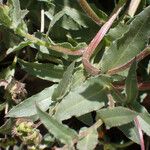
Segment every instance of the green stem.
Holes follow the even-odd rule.
[[[99,18],[97,15],[90,6],[87,2],[86,0],[78,0],[79,3],[82,8],[86,13],[93,21],[99,25],[101,25],[105,23],[105,21]]]
[[[85,49],[81,49],[74,51],[70,50],[72,49],[65,48],[61,46],[57,45],[53,45],[36,37],[35,36],[28,33],[25,33],[25,32],[21,30],[22,31],[17,32],[17,34],[18,34],[23,37],[24,37],[29,40],[33,42],[33,43],[38,45],[41,46],[47,47],[49,49],[59,52],[69,55],[75,55],[77,56],[82,55],[82,54],[84,50]]]

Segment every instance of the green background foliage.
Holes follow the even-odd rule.
[[[8,0],[6,1],[0,1],[0,114],[1,118],[0,131],[0,147],[8,150],[12,148],[16,150],[23,149],[34,150],[38,150],[54,148],[59,148],[70,150],[92,150],[96,148],[105,150],[130,149],[137,149],[145,144],[147,146],[150,134],[150,104],[149,100],[150,82],[150,65],[149,61],[150,47],[150,2],[145,0],[140,0],[139,5],[132,4],[133,0],[130,1],[122,0],[117,1],[79,0]],[[97,47],[94,50],[92,44],[100,28],[104,34],[108,22],[120,7],[122,8],[121,12],[112,23],[112,25],[101,41],[96,40]],[[99,73],[95,75],[91,75],[89,69],[94,68],[99,69]],[[143,137],[138,132],[143,132],[145,143],[141,142]],[[84,55],[90,49],[90,54]],[[135,6],[135,10],[128,6]],[[134,16],[130,15],[130,8]],[[86,58],[86,62],[82,61]]]

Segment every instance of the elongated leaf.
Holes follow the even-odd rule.
[[[87,137],[86,135],[83,139],[79,140],[79,143],[78,141],[77,146],[78,150],[93,150],[96,146],[98,143],[98,134],[96,129],[94,129],[90,131],[87,135]],[[84,130],[81,130],[81,132],[84,131]],[[85,128],[86,131],[87,128]]]
[[[49,30],[53,27],[56,22],[65,14],[65,11],[61,10],[63,11],[61,11],[54,15],[51,21],[49,26]]]
[[[55,138],[59,139],[62,143],[70,145],[74,144],[73,143],[73,141],[76,137],[77,139],[77,133],[75,131],[60,123],[52,117],[51,117],[46,113],[42,111],[39,107],[37,107],[37,111],[41,121],[45,126],[51,134],[53,134]]]
[[[102,119],[107,126],[111,127],[120,126],[128,123],[134,120],[134,118],[139,114],[131,110],[124,107],[120,107],[122,106],[118,107],[115,107],[111,109],[102,109],[98,111],[97,112],[98,118],[99,116],[101,120]]]
[[[140,144],[139,132],[138,131],[136,127],[135,126],[134,122],[132,122],[118,127],[125,135],[125,136],[133,141],[138,144]]]
[[[10,27],[12,23],[11,20],[11,18],[9,16],[9,7],[6,5],[4,5],[0,4],[0,23],[7,27]]]
[[[119,23],[117,26],[111,29],[110,30],[106,36],[112,40],[114,40],[118,39],[122,36],[123,36],[124,33],[127,32],[128,28],[128,25],[126,25]]]
[[[13,120],[11,119],[13,118],[9,119],[0,127],[0,133],[3,134],[11,134],[12,130],[13,126],[14,128],[15,121]]]
[[[63,98],[67,93],[69,90],[71,84],[73,71],[74,69],[75,62],[73,62],[67,69],[63,76],[62,80],[60,81],[57,87],[54,91],[52,98],[55,100],[59,100]]]
[[[71,0],[65,0],[65,3],[62,2],[64,1],[56,0],[54,2],[55,5],[59,5],[59,10],[63,10],[65,13],[65,14],[61,19],[59,25],[60,25],[64,28],[68,30],[70,29],[71,30],[77,30],[81,28],[82,27],[86,28],[91,24],[89,23],[93,23],[91,19],[86,15],[83,12],[77,1]]]
[[[77,10],[69,7],[65,7],[64,9],[67,16],[68,15],[70,18],[71,16],[71,20],[72,19],[81,26],[86,27],[87,27],[85,23],[81,18],[80,20],[80,16],[83,15]]]
[[[71,92],[58,104],[55,115],[54,116],[59,120],[65,120],[70,118],[73,116],[77,116],[77,117],[101,108],[106,105],[107,101],[106,90],[104,87],[108,85],[104,84],[103,86],[102,82],[100,85],[100,78],[95,79],[94,77],[83,84],[79,87],[73,92]]]
[[[20,7],[20,1],[18,0],[9,0],[9,2],[12,6],[11,12],[10,15],[12,19],[13,23],[12,21],[12,28],[17,28],[19,24],[21,24],[23,20],[23,19],[26,15],[28,12],[28,10],[21,10]]]
[[[143,113],[139,115],[138,118],[138,119],[143,131],[149,136],[150,136],[150,117],[149,113]]]
[[[150,31],[149,27],[150,23],[150,6],[146,7],[143,12],[141,12],[138,16],[137,15],[133,21],[129,26],[129,30],[119,39],[113,42],[109,49],[106,50],[104,54],[100,63],[100,67],[102,72],[105,72],[111,69],[119,66],[127,62],[133,58],[143,50],[147,43],[148,39],[148,38],[150,35]]]
[[[45,111],[50,107],[48,106],[52,103],[51,99],[53,91],[55,87],[55,85],[54,85],[50,87],[45,89],[39,93],[32,96],[25,100],[21,103],[16,106],[15,106],[8,112],[7,117],[24,117],[36,115],[37,113],[36,109],[35,104],[36,103],[40,106],[43,111]]]
[[[30,42],[32,41],[24,41],[20,43],[20,44],[8,49],[6,53],[7,55],[13,52],[14,52],[18,51],[27,46],[32,43]]]
[[[116,103],[120,104],[124,103],[126,99],[125,96],[113,87],[112,86],[112,90],[110,92],[115,102],[118,102]]]
[[[36,63],[32,63],[24,61],[20,59],[18,59],[18,61],[23,70],[24,70],[30,74],[34,76],[38,77],[42,79],[51,81],[56,82],[57,82],[62,78],[63,74],[63,70],[62,68],[52,64],[48,64]]]
[[[0,111],[4,110],[5,106],[6,106],[6,103],[0,103]]]
[[[130,68],[126,81],[126,92],[127,98],[126,102],[128,103],[132,103],[136,100],[138,93],[137,79],[136,74],[136,61],[134,61]]]
[[[72,90],[77,87],[78,87],[85,82],[86,78],[86,76],[84,70],[81,68],[79,69],[74,73],[72,82],[71,87]]]

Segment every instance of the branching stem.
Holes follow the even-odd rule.
[[[122,10],[122,6],[119,7],[119,8],[110,18],[101,28],[93,39],[90,43],[85,51],[84,51],[82,59],[83,63],[84,66],[87,71],[88,72],[92,75],[95,76],[93,75],[98,75],[100,72],[101,71],[90,64],[90,58],[95,50],[95,49],[101,41],[109,29],[113,23],[114,21],[117,17],[121,11]]]
[[[39,45],[40,46],[44,46],[48,48],[49,49],[59,52],[69,55],[74,55],[78,56],[83,54],[84,49],[81,49],[73,51],[71,49],[65,48],[61,46],[57,45],[53,45],[36,37],[35,36],[28,33],[23,32],[25,31],[20,31],[17,33],[21,36],[25,37],[26,39],[30,40],[35,44]]]

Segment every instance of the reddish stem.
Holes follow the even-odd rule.
[[[140,140],[141,150],[145,150],[145,146],[144,141],[142,129],[138,119],[138,118],[137,116],[134,120],[136,126],[138,130]]]
[[[143,83],[138,83],[138,90],[142,91],[149,90],[150,90],[150,82],[141,82]],[[123,90],[125,88],[125,84],[124,83],[120,84],[113,83],[115,84],[112,85],[116,88],[115,89],[119,90]]]
[[[81,49],[73,51],[67,48],[61,47],[63,46],[55,45],[50,45],[49,48],[58,52],[59,52],[69,55],[79,56],[82,55],[86,48],[85,49]]]
[[[112,69],[107,72],[107,73],[111,75],[114,74],[119,73],[117,72],[123,71],[128,68],[130,67],[133,62],[135,58],[132,59],[128,62],[122,65]],[[140,61],[147,56],[150,55],[150,45],[147,47],[140,53],[136,56],[136,61],[139,62]]]
[[[90,58],[95,50],[95,49],[101,41],[109,29],[113,23],[115,19],[116,19],[120,12],[122,8],[121,6],[110,18],[102,27],[98,32],[91,42],[90,43],[86,49],[83,53],[83,57],[82,58],[83,64],[86,70],[92,75],[96,75],[100,73],[100,70],[96,68],[90,64]]]
[[[86,0],[78,0],[79,3],[82,8],[86,13],[96,24],[100,25],[104,23],[105,21],[102,19],[100,19],[90,6],[87,2]]]

